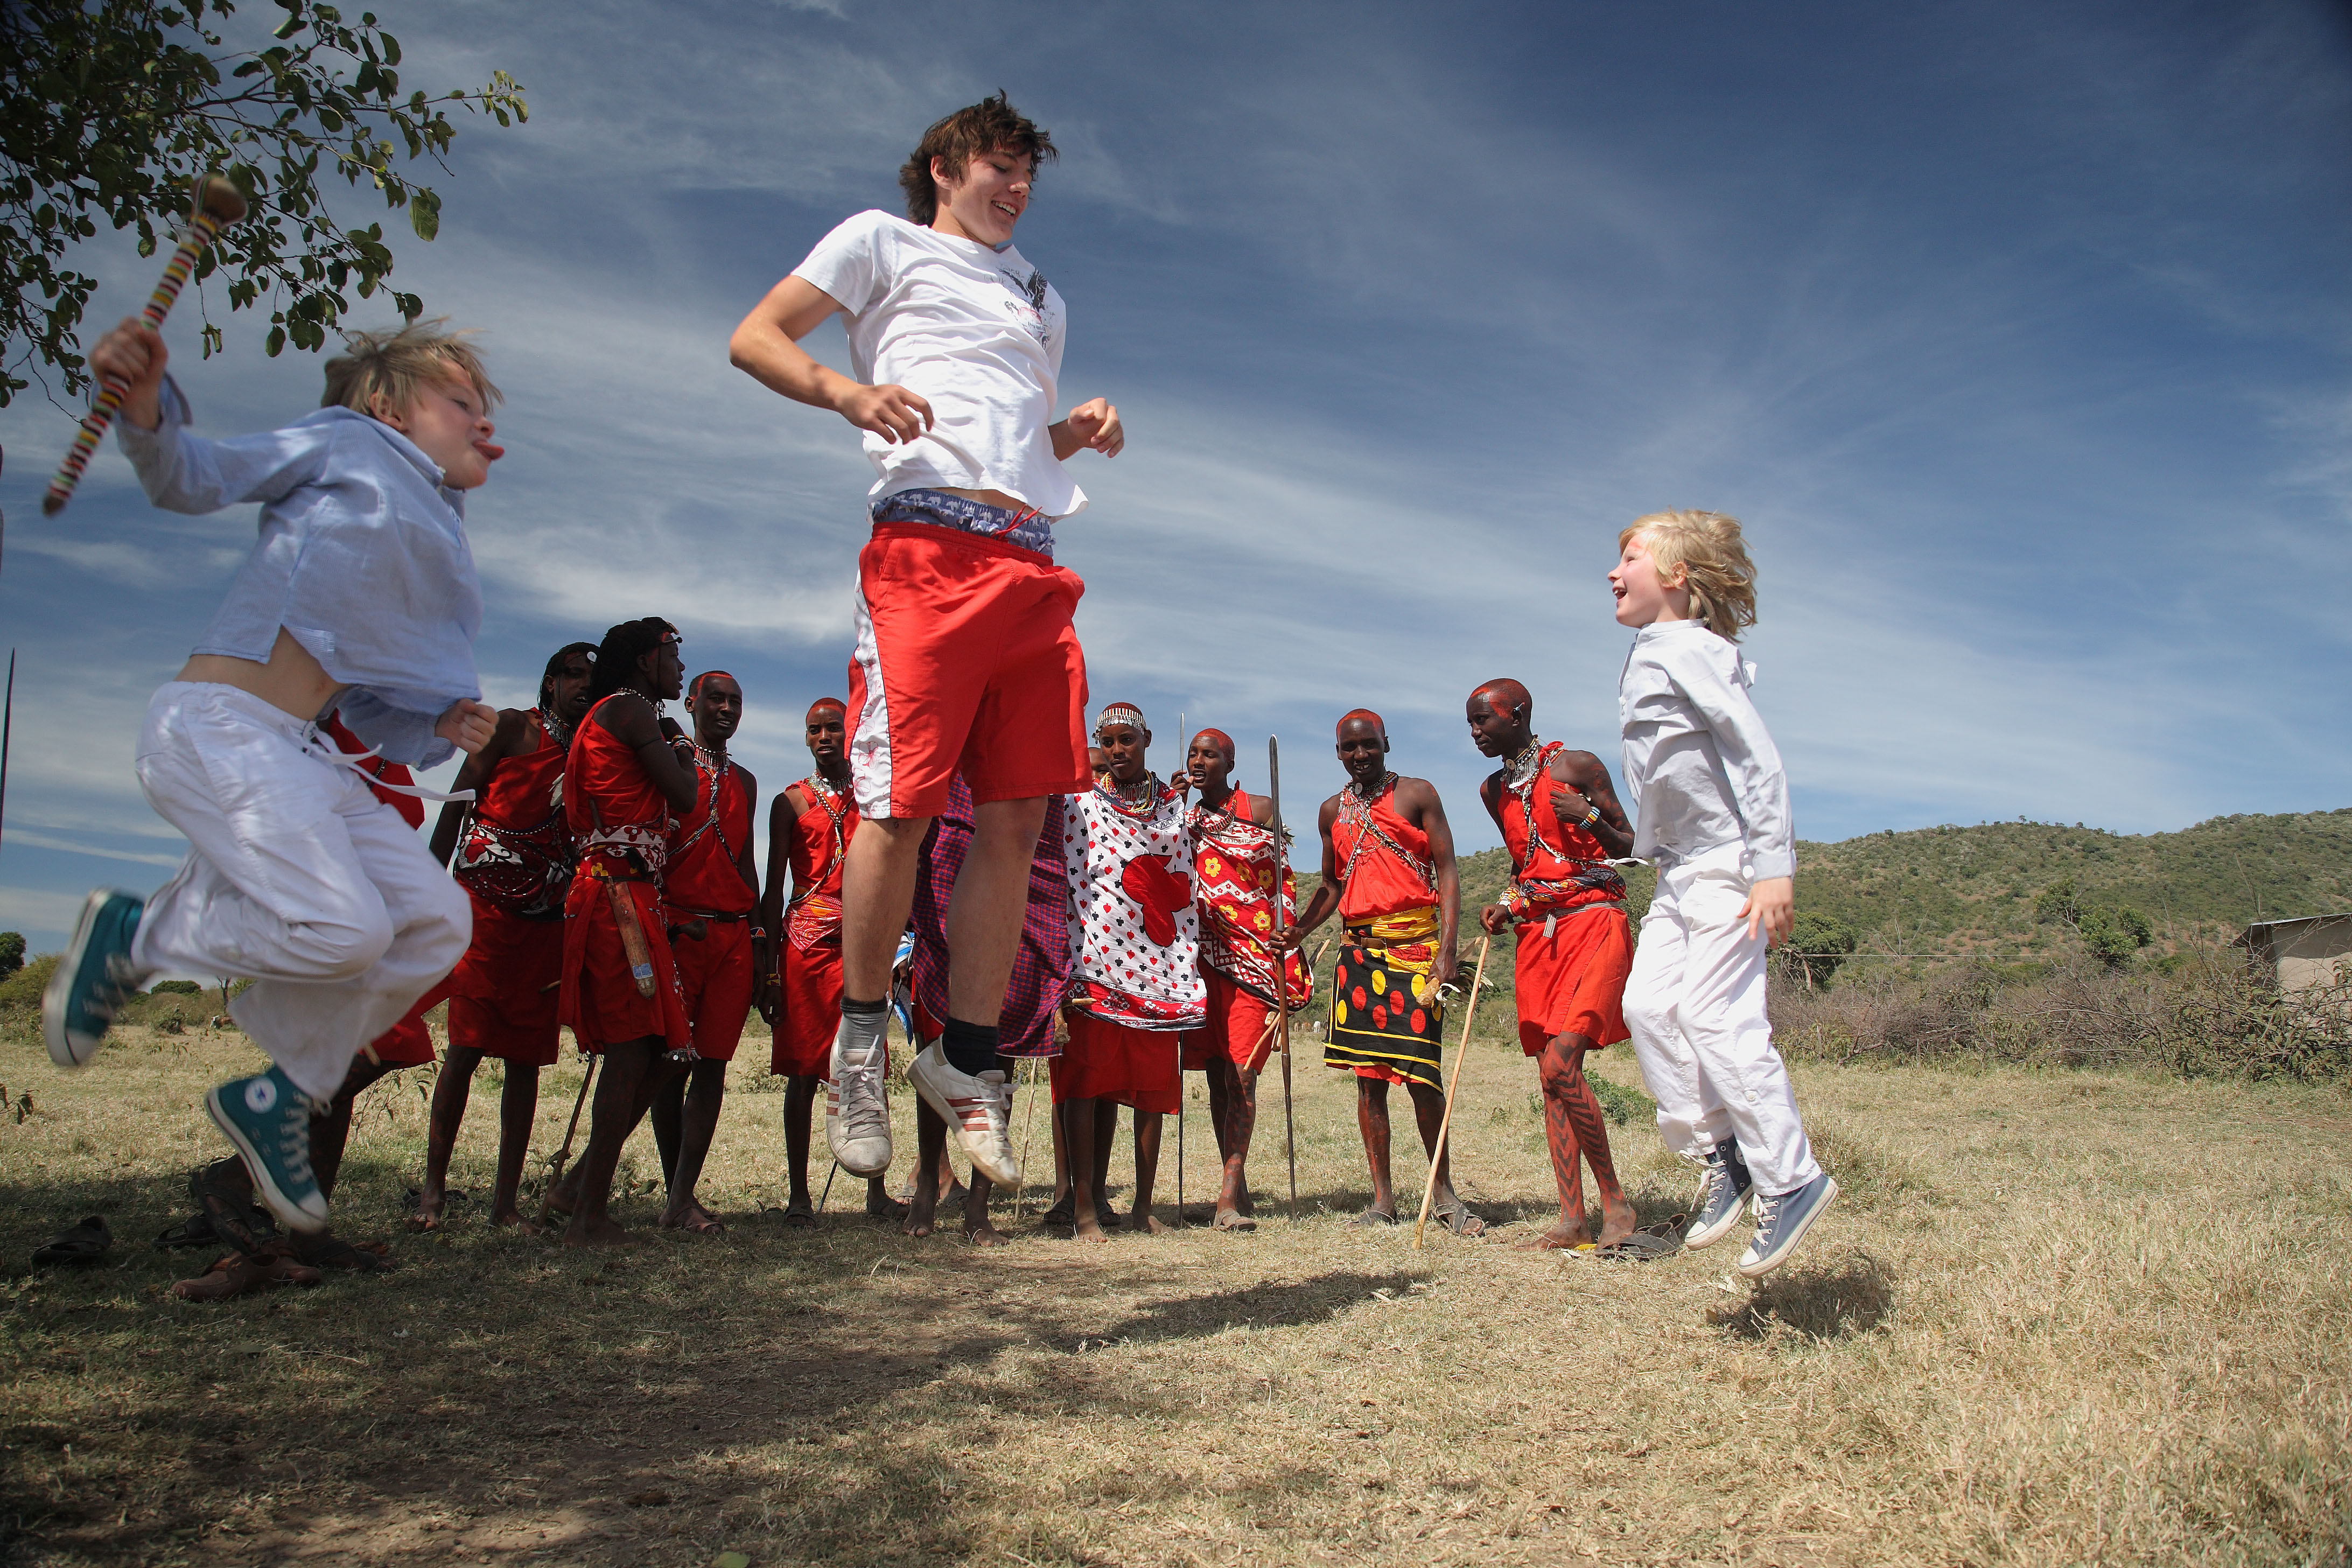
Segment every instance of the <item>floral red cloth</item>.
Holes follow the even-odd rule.
[[[1275,882],[1280,859],[1280,924],[1293,923],[1296,917],[1295,887],[1286,855],[1276,857],[1273,830],[1251,820],[1240,811],[1247,796],[1237,789],[1222,810],[1196,805],[1186,815],[1192,835],[1202,966],[1271,1005],[1277,988],[1272,938],[1277,924]],[[1313,990],[1301,956],[1293,951],[1283,964],[1290,1010],[1297,1011],[1309,1002]]]
[[[1192,841],[1182,795],[1152,776],[1138,800],[1123,798],[1113,784],[1102,784],[1084,794],[1066,796],[1065,852],[1067,874],[1069,942],[1075,958],[1071,1008],[1104,1021],[1139,1029],[1177,1031],[1200,1027],[1205,1018],[1206,987],[1199,970],[1199,918],[1194,900]]]

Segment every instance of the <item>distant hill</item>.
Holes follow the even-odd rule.
[[[2063,928],[2034,924],[2034,899],[2053,883],[2071,878],[2081,903],[2133,905],[2150,919],[2161,943],[2228,933],[2253,920],[2352,910],[2352,808],[2322,813],[2216,817],[2179,832],[2133,836],[2056,824],[2001,823],[1874,834],[1834,843],[1799,844],[1798,910],[1839,918],[1862,935],[1864,948],[1902,952],[1972,952],[2000,958],[2026,959],[2054,954],[2074,940]],[[1472,912],[1498,896],[1509,872],[1502,849],[1462,858],[1465,958],[1475,948]],[[1637,868],[1627,875],[1635,913],[1646,909],[1653,876]],[[1300,877],[1302,900],[1312,892],[1312,875]]]
[[[1981,952],[1998,957],[2032,957],[2060,947],[2063,931],[2033,922],[2036,894],[2063,879],[2071,879],[2083,903],[2130,904],[2150,918],[2161,941],[2221,933],[2252,921],[2352,910],[2352,808],[2322,813],[2216,817],[2179,832],[2131,836],[2054,824],[2003,823],[1875,834],[1830,844],[1800,844],[1798,909],[1838,917],[1862,933],[1865,946],[1902,950]]]

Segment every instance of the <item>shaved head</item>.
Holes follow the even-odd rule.
[[[1236,750],[1232,738],[1220,730],[1210,728],[1199,731],[1193,738],[1192,743],[1197,744],[1204,741],[1213,743],[1221,750],[1229,762],[1236,758]]]
[[[826,698],[818,700],[810,706],[803,721],[814,721],[821,710],[829,710],[840,713],[845,717],[846,710],[845,703],[839,700]]]
[[[1532,698],[1527,688],[1516,679],[1502,678],[1485,682],[1471,694],[1472,699],[1485,699],[1495,710],[1510,711],[1523,722],[1532,718]]]
[[[1341,717],[1335,727],[1335,736],[1343,735],[1345,731],[1350,724],[1360,722],[1369,723],[1384,737],[1386,733],[1384,721],[1379,714],[1368,709],[1360,708],[1349,711]]]

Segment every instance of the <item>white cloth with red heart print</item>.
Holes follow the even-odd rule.
[[[1066,797],[1065,854],[1070,886],[1069,926],[1073,969],[1072,1006],[1114,1024],[1167,1032],[1200,1027],[1205,1019],[1206,985],[1198,966],[1199,935],[1191,843],[1181,794],[1153,779],[1149,805],[1133,805],[1103,787]]]

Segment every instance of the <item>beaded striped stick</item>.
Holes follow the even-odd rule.
[[[230,181],[215,176],[202,176],[195,184],[189,225],[141,315],[149,328],[159,328],[202,255],[224,226],[243,217],[248,207],[244,196]],[[90,411],[82,421],[71,446],[45,494],[41,507],[45,515],[56,515],[68,503],[89,459],[113,419],[128,386],[121,378],[107,377]]]

